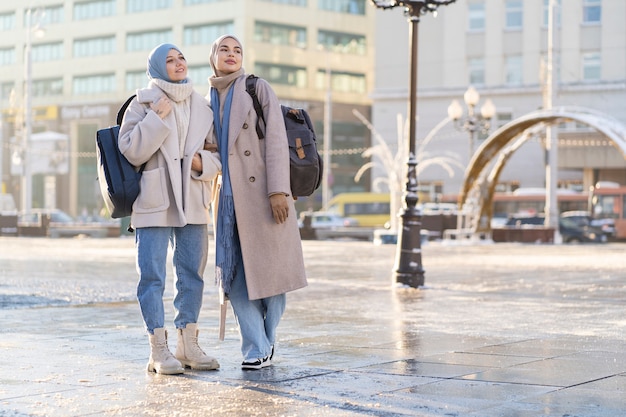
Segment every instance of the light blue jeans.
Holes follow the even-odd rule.
[[[240,257],[236,266],[236,274],[231,286],[231,290],[228,296],[231,303],[235,317],[239,327],[241,343],[241,351],[245,361],[253,360],[269,356],[276,339],[276,329],[285,310],[286,304],[286,293],[258,300],[249,300],[243,263]]]
[[[183,227],[149,227],[136,229],[137,265],[139,276],[139,281],[137,289],[137,296],[146,328],[150,334],[154,334],[154,328],[164,328],[164,309],[163,296],[165,288],[168,247],[171,243],[173,250],[173,266],[175,278],[175,293],[174,302],[175,314],[174,321],[176,328],[184,328],[189,323],[197,323],[202,303],[204,285],[203,274],[207,263],[208,251],[208,231],[206,225],[187,225]]]

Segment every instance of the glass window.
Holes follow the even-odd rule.
[[[202,87],[203,85],[206,86],[203,90],[208,91],[208,78],[213,72],[212,67],[209,64],[205,65],[196,65],[188,67],[188,77],[192,82],[196,86]]]
[[[0,31],[7,31],[15,29],[15,12],[10,12],[12,13],[6,13],[0,14]]]
[[[183,33],[183,45],[210,45],[219,37],[225,33],[233,33],[234,29],[234,23],[231,21],[227,22],[221,22],[197,26],[189,26],[184,28]]]
[[[157,10],[171,8],[172,6],[172,0],[127,0],[126,5],[126,9],[127,13],[147,12]]]
[[[60,76],[59,78],[41,79],[37,80],[33,80],[32,85],[32,92],[33,96],[38,97],[42,97],[54,95],[63,95],[63,80]]]
[[[183,4],[186,6],[191,5],[202,4],[213,3],[221,1],[228,1],[226,0],[184,0]]]
[[[59,60],[63,59],[63,41],[49,43],[33,45],[31,50],[32,62],[43,62],[50,61]]]
[[[364,74],[360,74],[343,72],[331,72],[331,87],[332,91],[350,93],[355,93],[362,94],[366,93],[366,78]],[[326,70],[319,69],[316,75],[316,88],[324,91],[327,87],[327,79]]]
[[[103,55],[107,55],[115,53],[115,36],[109,36],[107,37],[85,39],[77,39],[74,41],[73,50],[74,57],[86,57]]]
[[[583,23],[600,23],[601,19],[601,0],[583,0]]]
[[[505,58],[506,84],[511,85],[521,85],[523,81],[522,64],[522,56],[509,56]]]
[[[552,0],[543,0],[543,26],[545,27],[549,26],[549,11],[550,1]],[[561,0],[557,0],[556,15],[556,23],[557,27],[561,27]]]
[[[485,80],[484,71],[484,58],[473,58],[468,61],[469,84],[474,85],[483,85]]]
[[[15,47],[11,47],[7,48],[0,48],[0,66],[12,65],[16,63]]]
[[[73,15],[75,20],[80,20],[95,19],[115,15],[116,4],[116,0],[94,0],[96,1],[79,2],[74,4]]]
[[[338,32],[334,32],[321,30],[318,33],[318,47],[326,50],[343,53],[349,53],[359,55],[366,55],[366,40],[365,36],[356,34]]]
[[[307,0],[259,0],[262,1],[269,2],[273,3],[291,5],[306,7],[307,5]]]
[[[307,79],[306,68],[299,67],[256,62],[254,74],[255,73],[260,77],[265,78],[271,85],[273,83],[298,87],[302,87],[303,88],[307,86]]]
[[[277,45],[284,45],[305,48],[307,39],[306,32],[306,28],[286,25],[282,25],[266,22],[257,21],[255,24],[255,30],[254,37],[255,41]]]
[[[137,51],[149,51],[159,44],[171,42],[173,36],[171,28],[160,31],[143,32],[135,33],[128,33],[126,41],[126,48],[128,52]]]
[[[365,15],[365,0],[318,0],[318,9],[323,10],[351,14]]]
[[[469,3],[468,6],[468,31],[484,31],[485,27],[485,12],[483,3]]]
[[[521,29],[523,25],[523,6],[521,0],[507,0],[505,6],[505,27],[508,29]]]
[[[44,27],[51,25],[63,23],[64,21],[64,7],[61,3],[61,5],[49,6],[45,7],[39,19],[40,24]]]
[[[601,57],[599,53],[588,53],[583,55],[583,80],[588,81],[596,81],[601,79]]]
[[[128,91],[133,91],[140,88],[146,87],[148,83],[148,79],[145,69],[140,70],[127,72],[125,78],[125,89]]]
[[[100,75],[78,76],[73,78],[73,94],[78,95],[82,95],[102,93],[113,92],[115,91],[115,74],[98,74]]]

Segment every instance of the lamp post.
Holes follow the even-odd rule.
[[[33,10],[29,7],[26,11],[25,25],[26,23],[26,33],[24,55],[24,65],[25,69],[24,76],[24,121],[22,159],[21,161],[23,169],[21,192],[22,200],[22,211],[26,213],[31,212],[32,200],[32,183],[31,166],[30,143],[32,132],[32,39],[32,33],[39,37],[43,36],[44,30],[41,28],[39,20],[41,19],[40,9],[36,11],[36,23],[33,28]]]
[[[406,206],[403,213],[400,217],[400,233],[397,248],[395,266],[395,280],[399,284],[415,288],[424,285],[424,271],[422,266],[421,249],[421,212],[417,209],[418,197],[416,146],[417,82],[418,38],[418,25],[420,16],[428,12],[436,13],[438,6],[452,4],[456,0],[371,0],[375,7],[382,9],[390,9],[400,6],[404,7],[406,15],[410,24],[410,69],[409,102],[408,108],[409,116],[409,150],[407,179],[405,197]]]
[[[448,115],[458,129],[469,132],[470,137],[469,146],[469,153],[468,160],[472,159],[474,152],[474,145],[477,132],[487,133],[490,128],[490,122],[495,114],[496,109],[491,99],[487,99],[480,110],[480,114],[476,114],[475,109],[480,99],[480,95],[474,87],[470,86],[464,94],[464,100],[467,107],[467,117],[462,121],[463,110],[458,100],[453,100],[448,109]]]

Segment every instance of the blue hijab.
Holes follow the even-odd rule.
[[[219,95],[217,89],[211,87],[211,106],[213,111],[214,123],[222,165],[222,186],[220,191],[216,231],[216,280],[221,283],[224,293],[229,294],[234,276],[237,259],[241,257],[240,253],[241,249],[237,232],[233,197],[228,164],[228,140],[229,122],[233,92],[234,82],[228,92],[225,100],[223,117],[220,121],[220,108]]]
[[[167,74],[166,63],[166,59],[168,54],[171,49],[175,50],[182,54],[182,53],[178,47],[169,43],[163,43],[154,48],[149,54],[147,62],[147,74],[150,79],[154,78],[163,80],[169,82],[174,83]],[[180,81],[180,83],[187,83],[187,79]]]

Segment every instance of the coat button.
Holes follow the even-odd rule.
[[[246,123],[243,124],[243,129],[247,129],[248,128],[248,124]]]
[[[255,178],[256,177],[253,176],[249,177],[249,182],[255,182]]]
[[[247,149],[244,153],[245,156],[250,156],[251,154],[252,153],[248,150]]]

